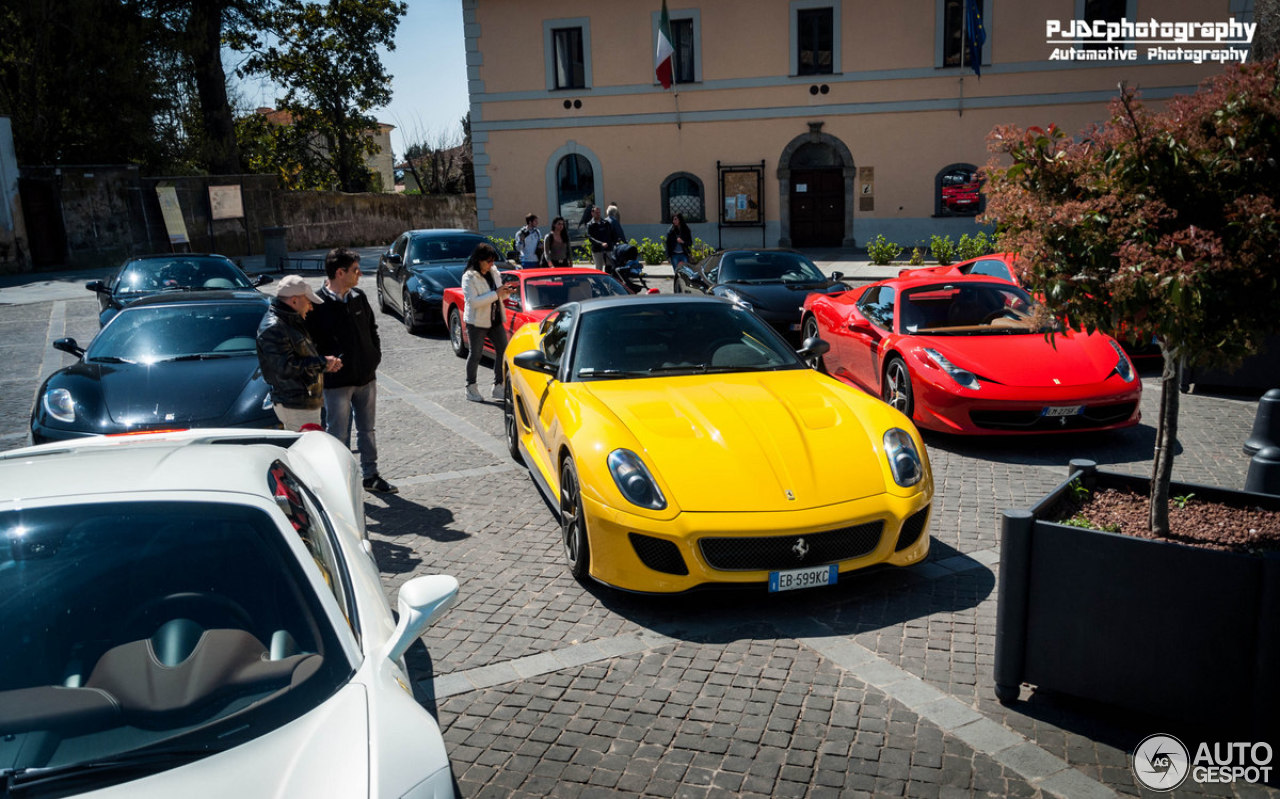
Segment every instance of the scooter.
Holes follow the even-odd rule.
[[[605,271],[614,276],[633,294],[644,293],[657,293],[657,289],[648,287],[637,247],[629,243],[624,243],[616,246],[605,254]]]

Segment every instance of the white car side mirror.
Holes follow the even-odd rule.
[[[386,656],[393,661],[399,661],[408,649],[425,631],[429,626],[454,604],[458,595],[459,583],[453,576],[440,574],[416,577],[405,583],[399,590],[397,603],[399,622],[386,651]]]

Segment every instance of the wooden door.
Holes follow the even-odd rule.
[[[843,171],[838,168],[813,170],[796,170],[792,172],[790,194],[791,238],[794,247],[839,247],[844,239],[845,204]]]

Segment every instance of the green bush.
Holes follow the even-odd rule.
[[[501,259],[506,259],[508,253],[516,249],[514,238],[506,239],[490,235],[487,237],[497,250]]]
[[[951,240],[949,236],[943,236],[933,235],[931,238],[930,250],[931,254],[938,263],[944,266],[951,264],[955,259],[957,252],[956,244]]]
[[[665,246],[663,242],[656,242],[647,237],[637,243],[635,239],[631,239],[630,243],[638,248],[639,256],[645,265],[657,265],[663,263],[666,259]]]
[[[923,266],[924,262],[924,257],[921,248],[917,246],[913,248],[912,254],[908,265],[915,266]]]
[[[992,243],[988,239],[985,232],[979,231],[976,235],[971,237],[967,234],[962,234],[957,247],[957,255],[959,260],[967,260],[988,254],[993,251]]]
[[[878,265],[888,265],[901,253],[903,248],[895,242],[887,241],[883,234],[878,234],[867,246],[868,255],[872,263]]]
[[[573,249],[572,254],[572,263],[577,263],[594,264],[594,260],[588,243],[585,243]]]
[[[695,237],[690,254],[691,260],[693,264],[697,264],[714,253],[715,249],[710,245],[699,238]]]

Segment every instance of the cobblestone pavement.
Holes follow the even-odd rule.
[[[563,564],[556,522],[525,471],[504,452],[500,405],[463,399],[463,362],[453,356],[443,332],[411,337],[394,316],[379,317],[386,356],[379,372],[379,436],[382,474],[401,487],[400,495],[365,497],[369,528],[388,594],[417,573],[448,572],[461,580],[461,601],[408,654],[419,698],[440,720],[464,796],[603,796],[1044,796],[1089,797],[1139,793],[1126,754],[1146,735],[1165,731],[1198,741],[1195,730],[1025,689],[1021,701],[1007,708],[994,699],[992,673],[1001,508],[1029,506],[1065,477],[1067,460],[1087,456],[1111,468],[1143,475],[1149,470],[1159,383],[1145,378],[1142,426],[1112,434],[979,441],[926,436],[936,482],[931,561],[914,569],[853,575],[831,589],[770,596],[762,592],[711,593],[673,598],[633,596],[572,580]],[[87,342],[97,330],[95,300],[84,290],[23,291],[11,281],[0,293],[0,449],[23,446],[31,406],[40,380],[71,359],[47,345],[63,335]],[[1218,394],[1183,395],[1175,480],[1241,487],[1249,464],[1240,447],[1250,431],[1258,399]],[[1280,795],[1269,788],[1183,785],[1176,795]]]

